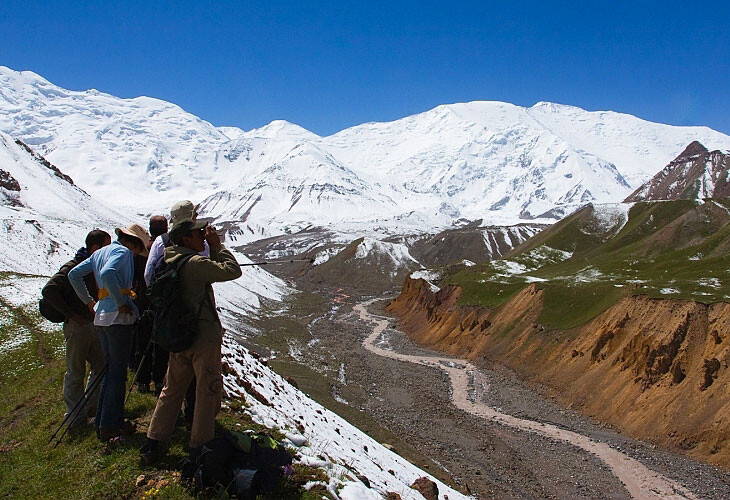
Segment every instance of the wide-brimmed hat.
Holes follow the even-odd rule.
[[[170,223],[174,225],[179,222],[186,220],[193,220],[197,219],[197,207],[190,200],[183,200],[174,204],[170,213]]]
[[[119,237],[121,233],[134,237],[140,240],[144,248],[142,252],[139,253],[143,256],[148,256],[148,249],[150,242],[150,237],[146,230],[139,224],[134,223],[124,228],[119,227],[115,229],[115,234]]]

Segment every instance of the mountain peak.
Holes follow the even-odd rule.
[[[285,120],[277,119],[262,127],[251,130],[245,133],[248,137],[254,137],[274,139],[289,139],[300,140],[302,139],[313,140],[321,138],[316,134],[298,125]]]
[[[685,199],[698,199],[724,197],[730,196],[730,184],[728,184],[728,174],[730,170],[730,154],[726,154],[718,150],[711,153],[698,141],[693,141],[671,162],[651,179],[624,200],[628,202]]]
[[[708,153],[708,149],[702,144],[699,141],[695,140],[688,145],[685,149],[675,160],[676,161],[686,158],[692,157],[703,154]]]

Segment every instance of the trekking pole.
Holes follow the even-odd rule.
[[[308,259],[296,259],[277,261],[266,261],[247,263],[240,263],[239,265],[240,267],[249,266],[260,266],[272,264],[276,265],[292,263],[297,262],[303,262],[314,263],[315,259],[313,257]]]
[[[136,382],[136,381],[144,363],[149,352],[152,344],[152,336],[151,336],[144,353],[141,359],[137,369],[128,390],[124,401],[124,405],[126,405],[128,399]]]
[[[70,422],[72,417],[77,417],[79,412],[84,408],[86,402],[90,399],[90,395],[97,389],[101,382],[103,377],[108,371],[108,365],[105,365],[101,372],[89,383],[83,395],[72,409],[66,416],[54,433],[48,440],[48,444],[50,444],[67,421],[69,424],[66,429],[55,444],[53,448],[57,447],[61,440],[65,435],[71,425]]]

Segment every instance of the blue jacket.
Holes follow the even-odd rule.
[[[109,321],[103,321],[104,317],[116,316],[119,307],[126,304],[130,306],[133,312],[133,318],[139,317],[139,313],[131,297],[122,294],[122,289],[132,289],[133,283],[134,268],[133,253],[116,240],[110,244],[98,250],[88,258],[79,264],[69,272],[68,277],[75,292],[84,303],[88,304],[92,299],[82,279],[92,271],[100,290],[105,288],[109,295],[98,302],[96,309],[95,324],[99,324],[100,316],[103,324]]]

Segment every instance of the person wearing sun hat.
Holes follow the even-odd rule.
[[[175,219],[168,234],[175,245],[165,248],[164,259],[166,264],[174,265],[180,260],[192,255],[178,270],[181,299],[190,311],[198,311],[197,322],[197,336],[189,349],[170,355],[165,385],[159,398],[147,434],[147,441],[140,451],[142,460],[151,464],[162,455],[162,442],[167,441],[171,435],[189,384],[195,378],[195,407],[189,444],[190,449],[195,449],[214,438],[215,420],[222,400],[221,350],[223,329],[216,309],[212,283],[232,280],[242,276],[240,266],[231,252],[223,246],[216,230],[204,221],[197,220],[192,212],[186,217]],[[200,256],[207,241],[210,249],[210,257]]]
[[[130,423],[123,420],[123,406],[126,386],[127,364],[130,354],[134,330],[134,323],[140,315],[133,300],[134,255],[146,255],[150,237],[146,231],[140,224],[131,224],[125,228],[119,227],[115,229],[117,240],[97,251],[69,272],[69,280],[75,292],[94,314],[94,325],[98,326],[99,337],[108,371],[101,381],[96,421],[95,425],[100,439],[105,442],[130,430]],[[84,276],[92,273],[99,287],[98,302],[93,299],[85,285]]]
[[[169,237],[169,232],[166,230],[155,238],[151,246],[144,273],[144,278],[147,285],[149,285],[156,269],[161,263],[165,248],[172,246],[172,242]],[[198,217],[197,206],[189,200],[183,200],[174,204],[170,213],[170,225],[173,226],[178,222],[182,220],[194,220]],[[209,257],[209,248],[207,242],[205,242],[203,251],[199,255]],[[150,228],[152,228],[152,219],[150,222]]]

